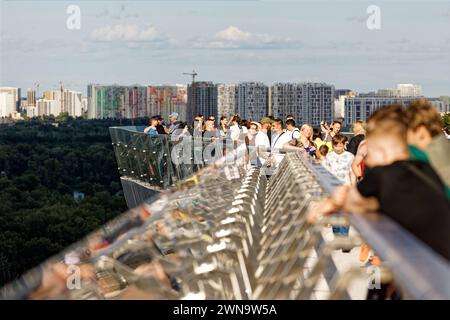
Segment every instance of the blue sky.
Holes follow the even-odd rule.
[[[398,83],[419,83],[427,96],[450,95],[450,1],[408,1],[402,0],[380,1],[349,0],[319,1],[296,0],[286,1],[92,1],[41,1],[1,0],[0,41],[0,85],[18,86],[25,89],[39,82],[41,90],[56,87],[61,79],[68,87],[85,92],[87,83],[149,84],[186,83],[190,80],[181,73],[195,69],[199,74],[198,80],[210,80],[216,82],[262,81],[268,84],[281,81],[322,81],[334,84],[338,88],[350,88],[361,92],[394,86]],[[366,27],[367,7],[373,3],[381,8],[381,30],[372,31]],[[66,29],[66,9],[72,3],[81,8],[81,30]]]

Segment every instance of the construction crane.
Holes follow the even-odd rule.
[[[192,73],[183,73],[183,75],[188,75],[192,76],[192,83],[195,83],[195,78],[198,74],[194,71],[196,70],[193,70]]]
[[[188,75],[192,76],[192,100],[193,101],[189,102],[189,92],[188,95],[188,106],[190,110],[188,110],[189,117],[188,115],[187,118],[187,119],[190,123],[194,118],[196,111],[197,113],[196,98],[196,91],[194,87],[195,87],[195,77],[198,75],[194,69],[192,72],[193,73],[183,73],[183,75]]]

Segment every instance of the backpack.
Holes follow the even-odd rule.
[[[294,137],[294,133],[297,132],[300,134],[300,130],[297,128],[295,128],[292,132],[291,137],[292,139],[296,139]]]

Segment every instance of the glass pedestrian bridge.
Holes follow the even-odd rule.
[[[109,128],[121,179],[127,203],[130,208],[137,206],[149,197],[160,191],[173,186],[223,156],[228,142],[224,139],[217,139],[198,137],[193,137],[189,135],[149,135],[144,133],[145,126],[127,126],[125,127],[113,127]],[[229,141],[228,149],[233,149],[233,143]]]
[[[356,216],[339,213],[323,219],[316,225],[310,225],[306,220],[305,213],[312,202],[327,197],[340,182],[320,165],[296,152],[287,153],[275,173],[268,179],[263,169],[249,166],[245,144],[238,144],[216,160],[198,164],[180,164],[176,159],[181,141],[169,141],[167,137],[147,135],[141,132],[141,128],[117,127],[110,130],[125,190],[134,191],[127,183],[154,190],[151,197],[87,237],[1,289],[0,294],[1,299],[98,299],[117,300],[140,299],[220,299],[235,300],[308,299],[365,299],[369,290],[391,286],[402,299],[450,299],[450,264],[403,228],[385,216],[378,214]],[[380,265],[374,266],[361,263],[358,258],[360,245],[368,244],[381,261]],[[350,237],[333,237],[330,225],[350,225]],[[183,152],[190,149],[192,156],[197,151],[187,143]]]

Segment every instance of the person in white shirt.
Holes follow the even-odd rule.
[[[264,166],[267,160],[270,156],[270,142],[267,134],[268,130],[270,127],[270,120],[268,121],[264,121],[259,125],[261,126],[258,132],[255,137],[255,146],[257,154],[257,166]]]
[[[245,139],[246,139],[246,143],[248,147],[249,160],[251,165],[253,166],[257,166],[257,154],[255,144],[256,137],[258,133],[261,128],[261,124],[257,122],[251,122]]]
[[[228,132],[229,138],[235,142],[238,141],[239,138],[241,133],[241,129],[239,125],[240,121],[240,117],[238,115],[234,115],[231,119],[229,124],[229,128]]]
[[[291,119],[287,119],[289,120],[286,120],[286,131],[289,135],[290,133],[291,140],[299,138],[301,133],[300,134],[300,129],[296,128],[296,125],[295,120]]]
[[[284,154],[279,152],[286,143],[292,140],[291,133],[283,130],[283,123],[281,119],[275,119],[272,125],[272,132],[273,132],[271,144],[271,150],[273,162],[273,168],[275,169],[284,158]]]
[[[352,164],[354,159],[354,155],[344,149],[345,144],[348,138],[341,134],[336,134],[332,139],[333,151],[327,155],[323,165],[328,170],[342,182],[347,185],[351,185],[351,176]]]
[[[274,150],[278,150],[282,149],[284,144],[289,141],[292,140],[291,132],[287,131],[288,130],[283,130],[283,121],[280,119],[275,119],[272,125],[272,132],[275,134],[272,137],[271,148]]]

